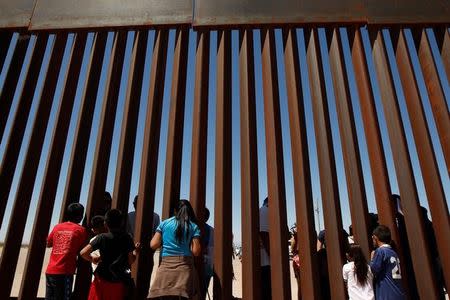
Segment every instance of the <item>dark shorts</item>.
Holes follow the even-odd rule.
[[[59,275],[46,274],[46,291],[45,300],[69,300],[71,296],[72,290],[73,279],[73,275],[69,275],[57,274]]]
[[[262,266],[261,269],[261,299],[266,300],[270,300],[272,295],[271,288],[271,270],[270,265],[268,266]]]

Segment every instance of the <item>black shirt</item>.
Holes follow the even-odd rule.
[[[98,249],[100,251],[101,261],[96,269],[95,274],[108,281],[115,282],[122,281],[127,275],[128,270],[130,267],[128,263],[128,254],[135,249],[133,241],[130,235],[125,232],[109,232],[98,235],[90,244],[94,251]]]

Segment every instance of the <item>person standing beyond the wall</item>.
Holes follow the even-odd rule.
[[[67,221],[56,225],[47,238],[47,247],[52,248],[49,262],[46,271],[46,300],[69,300],[72,292],[73,276],[75,274],[77,257],[79,250],[87,243],[87,232],[84,227],[79,225],[83,217],[84,207],[78,203],[73,203],[68,206],[66,213]]]
[[[270,256],[270,251],[269,228],[269,210],[268,203],[269,201],[268,196],[264,201],[259,211],[259,220],[260,224],[259,229],[260,245],[261,267],[261,296],[263,300],[271,300],[271,279]]]
[[[128,213],[127,222],[127,231],[132,237],[134,236],[135,228],[136,210],[138,198],[138,195],[136,195],[133,201],[133,205],[135,210]],[[160,216],[155,212],[153,212],[153,219],[152,236],[152,238],[156,231],[156,230],[160,223]]]

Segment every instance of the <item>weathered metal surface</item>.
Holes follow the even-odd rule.
[[[183,145],[182,141],[183,137],[185,106],[186,84],[187,63],[189,36],[189,29],[185,28],[181,28],[176,31],[172,79],[171,104],[169,116],[168,135],[165,173],[162,219],[166,219],[172,216],[176,204],[180,197],[181,166]]]
[[[260,260],[260,245],[258,237],[259,233],[259,219],[258,212],[259,206],[258,177],[257,136],[256,110],[255,87],[253,34],[252,30],[242,30],[239,37],[240,45],[239,51],[240,77],[240,119],[241,123],[240,132],[241,154],[241,207],[242,211],[241,215],[242,231],[242,285],[244,286],[242,299],[246,300],[257,299],[261,299]]]
[[[10,296],[12,286],[26,223],[36,176],[43,145],[42,140],[44,139],[54,94],[67,36],[61,36],[53,45],[54,52],[50,60],[52,64],[44,73],[46,78],[42,91],[29,143],[27,149],[19,182],[12,209],[4,246],[0,262],[0,273],[2,277],[0,284],[0,299],[5,299]],[[1,169],[1,187],[9,190],[11,179],[6,179],[13,176],[17,162],[27,122],[32,102],[44,56],[48,40],[48,34],[37,37],[24,85],[22,86],[21,95],[12,128],[12,133],[8,142],[4,162]]]
[[[34,30],[53,29],[113,27],[118,26],[141,26],[158,25],[181,24],[191,23],[192,17],[192,0],[131,0],[127,1],[115,0],[104,1],[98,0],[81,0],[77,1],[61,0],[37,0],[35,9],[31,21],[30,28]]]
[[[280,108],[275,41],[275,34],[273,29],[263,29],[261,32],[261,42],[264,104],[265,120],[266,153],[267,169],[267,179],[269,203],[269,224],[270,256],[272,299],[288,299],[290,296],[289,264],[288,255],[285,246],[288,239],[284,171]]]
[[[447,78],[447,80],[450,80],[450,35],[449,28],[445,28],[444,31],[443,35],[443,40],[442,45],[440,50],[441,50],[442,61],[446,72]]]
[[[411,255],[414,259],[412,260],[420,297],[424,299],[437,299],[437,292],[436,281],[432,270],[430,254],[426,244],[424,228],[422,225],[422,216],[419,205],[419,201],[411,163],[408,152],[406,139],[400,115],[397,96],[395,92],[392,71],[389,66],[388,56],[382,31],[378,31],[372,53],[380,89],[382,102],[387,125],[398,183],[402,204]],[[414,84],[412,81],[406,84]]]
[[[307,41],[307,55],[309,78],[313,108],[314,121],[321,188],[324,218],[326,233],[327,249],[327,253],[334,253],[327,256],[329,277],[331,296],[332,299],[345,299],[345,291],[342,279],[342,267],[344,260],[344,250],[341,243],[343,239],[342,226],[342,222],[334,154],[332,142],[330,122],[325,85],[324,74],[322,60],[320,53],[318,33],[316,29],[312,29],[308,32],[309,38]]]
[[[431,138],[428,127],[423,106],[423,100],[420,95],[417,76],[413,69],[413,63],[411,57],[411,45],[407,45],[404,29],[400,33],[396,49],[396,53],[397,63],[405,97],[406,105],[408,109],[420,164],[426,192],[433,222],[433,227],[436,233],[436,238],[440,261],[442,265],[443,273],[447,286],[450,286],[450,221],[448,213],[448,208],[436,159],[433,149]]]
[[[123,115],[122,128],[117,161],[114,190],[113,195],[112,207],[119,209],[125,214],[128,212],[128,208],[130,197],[130,188],[132,176],[132,170],[135,147],[137,129],[137,125],[139,113],[139,107],[141,100],[141,95],[146,54],[148,37],[148,30],[136,31],[133,47],[132,54],[130,61],[130,67]]]
[[[0,92],[0,141],[2,140],[3,136],[9,113],[10,113],[11,107],[21,71],[24,61],[25,56],[29,45],[30,37],[29,35],[20,35],[17,42],[6,76],[4,80],[4,86]],[[3,210],[0,206],[0,221],[2,220],[4,207]],[[0,196],[0,203],[3,203],[3,196]]]
[[[35,0],[13,0],[15,1],[7,0],[0,0],[0,28],[24,28],[28,27],[32,14]]]
[[[358,93],[362,119],[364,128],[370,166],[379,222],[389,227],[391,231],[391,235],[392,239],[396,245],[400,245],[400,238],[397,225],[396,216],[396,204],[391,199],[392,192],[389,181],[389,176],[383,148],[379,123],[372,86],[370,80],[370,76],[366,57],[360,30],[358,28],[350,33],[350,45],[352,53],[352,59],[355,75]],[[408,274],[403,272],[402,277],[402,281],[405,287],[407,287],[407,280]],[[398,250],[401,261],[405,264],[403,249],[399,248]]]
[[[29,46],[30,36],[19,36],[19,38],[7,73],[5,77],[4,86],[1,91],[0,98],[0,144],[1,142],[11,108],[15,91],[17,86],[22,67],[26,67],[28,66],[23,66],[24,60],[28,46]],[[6,163],[2,163],[0,169],[0,227],[3,223],[3,219],[13,179],[13,175],[15,171],[15,165],[12,165],[10,161]],[[17,154],[10,151],[10,157]],[[3,154],[5,158],[7,153]],[[7,148],[5,150],[6,153]]]
[[[421,36],[418,51],[418,55],[422,72],[425,82],[431,107],[439,136],[443,152],[447,167],[447,170],[450,174],[450,119],[444,94],[444,89],[437,73],[437,67],[432,55],[428,36],[425,30],[421,30]]]
[[[89,141],[95,104],[97,99],[97,95],[99,83],[106,43],[107,33],[104,34],[98,33],[94,42],[92,54],[89,67],[89,76],[87,79],[82,102],[80,117],[77,126],[75,145],[72,152],[70,172],[67,178],[65,197],[63,204],[68,204],[71,202],[79,202],[79,198],[86,160],[85,161]],[[102,168],[104,163],[103,158],[98,159],[99,151],[98,146],[99,140],[103,139],[102,135],[105,134],[104,141],[108,139],[108,131],[102,129],[104,125],[109,126],[105,120],[111,116],[106,117],[104,111],[111,97],[108,93],[110,87],[111,77],[116,80],[112,85],[119,85],[120,79],[120,75],[118,81],[111,73],[112,63],[115,46],[121,52],[124,45],[116,44],[117,40],[115,39],[110,61],[108,65],[109,70],[105,84],[106,88],[100,119],[99,137],[98,137],[91,176],[90,187],[85,212],[84,226],[88,225],[91,218],[100,205],[99,202],[103,200],[104,186],[102,191],[100,186],[102,180],[106,181],[106,178],[95,178],[95,171],[102,172]],[[77,275],[75,283],[75,298],[80,299],[86,299],[88,295],[91,278],[91,267],[89,263],[83,259],[79,259],[78,264]],[[104,155],[109,157],[109,153],[106,149]],[[114,72],[121,72],[122,68],[118,71],[116,66]],[[119,88],[112,86],[112,92]],[[84,158],[81,164],[78,159]],[[102,176],[106,176],[105,172]],[[97,199],[94,203],[93,199]],[[96,63],[100,65],[93,65]]]
[[[86,69],[86,77],[77,124],[74,136],[74,140],[71,154],[68,172],[66,179],[64,196],[63,197],[60,221],[65,220],[65,212],[67,207],[72,203],[81,201],[79,198],[85,166],[90,133],[92,126],[93,117],[96,101],[102,66],[103,58],[105,51],[107,36],[105,31],[100,33],[96,33],[93,41],[89,63]],[[73,87],[76,89],[76,85]],[[75,91],[70,92],[75,93]]]
[[[368,260],[370,259],[370,251],[372,248],[371,233],[369,233],[367,199],[366,195],[360,155],[358,144],[354,112],[349,87],[350,80],[348,76],[344,59],[344,53],[342,45],[342,39],[340,35],[339,29],[334,28],[328,32],[331,36],[331,42],[329,50],[329,55],[330,67],[332,76],[334,93],[339,125],[342,148],[349,200],[353,232],[355,239],[361,247]]]
[[[281,0],[277,1],[267,0],[230,0],[226,1],[216,0],[197,0],[195,5],[194,18],[193,22],[194,26],[213,25],[264,24],[281,24],[304,23],[329,23],[338,22],[347,23],[352,22],[361,23],[365,22],[367,13],[362,0],[319,0],[315,1],[307,0]]]
[[[60,110],[58,114],[58,119],[53,131],[53,136],[49,154],[46,165],[45,172],[35,216],[33,229],[22,279],[22,283],[19,293],[19,299],[30,299],[36,296],[39,284],[40,274],[44,260],[46,241],[55,202],[56,190],[58,184],[64,150],[64,146],[67,139],[67,133],[69,128],[70,120],[67,115],[63,115],[66,111]],[[58,34],[54,43],[47,73],[47,77],[40,97],[42,108],[42,115],[37,114],[33,128],[33,135],[29,145],[30,156],[36,159],[33,166],[27,165],[23,168],[32,174],[27,176],[36,176],[40,155],[43,145],[42,140],[44,139],[53,99],[67,40],[67,34]],[[34,186],[34,179],[27,179],[24,184],[30,186]],[[31,194],[26,198],[21,198],[21,201],[31,202]],[[73,106],[73,101],[67,107],[71,110]]]
[[[105,89],[97,140],[92,169],[90,184],[90,188],[87,201],[86,212],[87,224],[90,224],[91,217],[95,216],[98,211],[103,211],[104,205],[103,201],[106,184],[107,175],[111,150],[112,140],[121,80],[126,47],[127,35],[127,31],[119,31],[115,33],[108,69],[105,85]]]
[[[195,74],[194,98],[192,134],[191,174],[190,179],[190,200],[193,208],[196,215],[201,216],[205,208],[206,188],[206,168],[207,146],[208,103],[209,75],[210,36],[209,31],[197,31],[197,38]],[[200,225],[201,224],[203,218],[200,218]]]
[[[53,175],[60,172],[61,164],[63,156],[63,149],[67,139],[68,125],[67,116],[72,113],[75,97],[76,86],[79,77],[81,66],[81,62],[83,58],[83,51],[86,44],[86,39],[87,35],[83,33],[77,33],[71,53],[71,58],[65,78],[65,82],[63,86],[64,91],[62,95],[58,113],[58,118],[54,132],[54,136],[51,148],[50,156],[48,160],[49,165],[46,169],[46,173],[40,198],[43,199],[49,198],[54,199],[59,176]],[[23,298],[30,299],[36,295],[35,284],[39,283],[37,278],[34,282],[28,281],[24,281],[21,287]],[[41,269],[34,271],[39,275]],[[47,232],[41,233],[45,238]],[[34,293],[29,292],[28,288],[32,289]],[[48,231],[48,227],[45,229]]]
[[[216,108],[216,135],[215,178],[214,245],[214,270],[215,274],[214,278],[213,293],[214,299],[222,300],[231,299],[232,293],[232,258],[231,254],[232,246],[232,207],[232,150],[231,145],[232,141],[231,130],[232,132],[231,85],[231,30],[224,30],[217,33],[217,85]]]
[[[450,2],[445,0],[429,0],[425,1],[419,0],[399,0],[395,1],[387,0],[367,0],[366,3],[368,15],[367,20],[368,24],[414,24],[423,23],[427,24],[440,23],[450,23]]]
[[[297,231],[298,235],[298,252],[300,260],[300,278],[311,278],[311,280],[300,280],[300,285],[301,295],[299,294],[303,299],[317,299],[321,298],[318,263],[316,252],[316,247],[317,235],[315,231],[314,212],[311,180],[305,114],[305,104],[302,92],[300,68],[298,53],[298,43],[296,29],[289,29],[284,32],[284,52],[287,94],[289,113],[292,157],[296,210]]]
[[[132,269],[132,273],[136,283],[136,299],[146,299],[148,294],[151,274],[153,266],[153,254],[149,246],[151,237],[148,233],[148,229],[152,228],[156,179],[156,174],[158,159],[158,152],[160,137],[162,106],[166,66],[168,35],[168,31],[163,29],[155,31],[155,42],[153,51],[147,110],[143,141],[143,148],[140,173],[139,190],[139,199],[144,199],[147,201],[138,201],[137,205],[135,227],[134,239],[141,242],[141,251]]]

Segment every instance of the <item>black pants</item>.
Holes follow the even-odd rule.
[[[270,265],[268,266],[262,266],[261,269],[261,299],[266,300],[271,300],[271,274],[271,270]]]
[[[46,274],[46,293],[45,300],[69,300],[71,296],[72,291],[73,275],[54,275]]]

